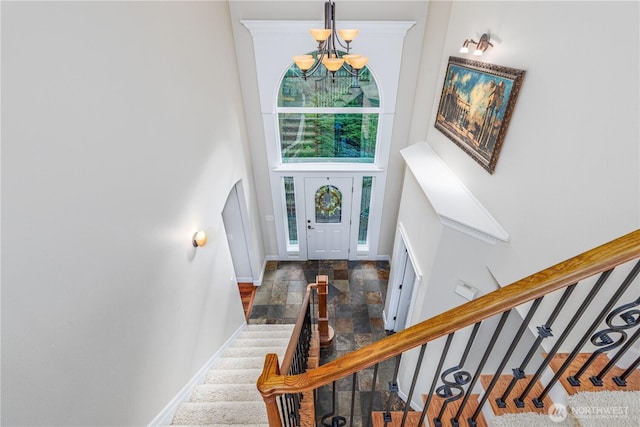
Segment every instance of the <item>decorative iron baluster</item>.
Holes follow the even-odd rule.
[[[549,392],[566,370],[573,360],[607,314],[618,300],[624,293],[635,279],[640,271],[640,260],[634,266],[611,298],[605,305],[599,314],[580,340],[565,362],[558,370],[542,392],[541,395],[533,400],[535,407],[543,407],[542,400]],[[578,318],[583,314],[584,310],[590,301],[585,300],[576,313],[558,341],[550,353],[545,359],[546,364],[553,357],[564,340],[569,334],[573,328]],[[597,284],[606,280],[613,270],[613,269],[603,272],[598,280]],[[543,368],[541,365],[540,373]],[[527,394],[530,389],[526,390]]]
[[[424,355],[426,350],[427,344],[423,344],[421,347],[418,359],[414,373],[409,393],[407,398],[403,415],[401,423],[401,427],[404,427],[406,422],[410,405],[413,395],[417,381],[419,372],[421,367]]]
[[[436,395],[444,400],[443,404],[437,417],[433,420],[436,427],[442,427],[441,419],[448,405],[449,404],[463,397],[465,393],[463,386],[470,382],[472,377],[468,371],[462,370],[468,356],[470,349],[474,342],[481,323],[481,321],[475,324],[460,361],[458,365],[443,371],[440,376],[443,385],[436,389]],[[458,423],[456,418],[451,420],[454,427],[457,427]],[[453,381],[447,380],[447,376],[453,373]],[[455,394],[451,391],[455,389],[459,392]]]
[[[628,310],[639,305],[638,301],[632,303],[626,304],[613,310],[606,318],[606,323],[609,327],[595,333],[590,339],[593,345],[599,348],[593,352],[588,359],[575,374],[567,378],[568,382],[574,386],[580,386],[580,378],[597,357],[601,354],[616,348],[623,344],[627,338],[626,329],[634,328],[637,324],[637,319],[633,316],[638,314],[640,311],[636,310]],[[619,325],[613,324],[614,319],[618,314],[625,324]],[[620,336],[617,341],[613,340],[609,334],[616,333]],[[601,380],[599,384],[595,383],[593,385],[602,385]]]
[[[470,397],[473,389],[477,381],[480,376],[498,338],[511,311],[511,309],[502,313],[498,324],[493,334],[489,343],[472,379],[467,388],[467,391],[454,418],[451,420],[453,427],[459,427],[459,420]],[[475,421],[473,427],[475,427]]]
[[[590,377],[590,381],[597,386],[602,386],[603,384],[602,379],[617,362],[632,346],[636,342],[640,336],[640,327],[618,352],[600,372],[596,375]]]
[[[330,413],[326,414],[322,417],[321,422],[324,426],[329,427],[343,427],[346,423],[346,418],[341,416],[336,415],[336,406],[337,398],[336,385],[336,381],[332,381],[332,409]],[[325,421],[330,418],[330,422]]]
[[[539,379],[551,360],[556,354],[559,348],[569,335],[586,309],[595,297],[596,293],[600,290],[602,286],[613,270],[609,270],[601,274],[601,275],[596,283],[569,322],[567,326],[543,361],[525,389],[518,398],[514,399],[517,407],[524,408],[524,399],[531,391]],[[543,392],[539,397],[533,399],[534,405],[538,408],[544,407],[543,399],[547,394]]]
[[[439,374],[441,372],[453,338],[455,332],[448,335],[437,367],[431,385],[418,425],[423,425],[424,419],[425,417],[433,397],[436,384],[438,380]]]
[[[534,355],[538,352],[540,344],[544,338],[551,336],[551,327],[569,298],[575,288],[576,284],[574,284],[565,289],[558,303],[547,320],[542,326],[538,327],[538,336],[525,357],[519,366],[519,367],[513,369],[513,378],[501,397],[496,398],[496,403],[499,408],[506,408],[506,401],[517,382],[521,379],[525,378],[525,370]],[[516,406],[518,406],[518,401],[516,401]],[[522,407],[524,407],[524,402],[522,402]]]
[[[471,417],[468,420],[471,427],[476,427],[477,423],[476,420],[480,413],[486,401],[489,397],[500,377],[504,368],[507,364],[512,354],[519,343],[523,335],[528,328],[528,326],[533,316],[539,307],[541,302],[544,297],[537,298],[530,308],[525,318],[522,322],[512,342],[497,369],[496,372],[478,404],[478,406]]]

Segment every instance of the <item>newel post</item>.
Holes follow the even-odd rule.
[[[321,348],[326,348],[332,346],[334,335],[334,331],[328,322],[327,306],[328,284],[328,275],[318,275],[316,278],[318,297],[318,329]]]
[[[282,426],[282,422],[279,411],[277,401],[278,395],[263,392],[263,387],[268,381],[270,376],[276,376],[280,375],[280,370],[277,354],[266,354],[265,361],[262,373],[257,382],[257,387],[261,394],[265,403],[267,413],[268,421],[270,427]]]

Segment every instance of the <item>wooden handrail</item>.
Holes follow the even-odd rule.
[[[265,362],[265,369],[257,384],[259,390],[265,400],[284,393],[298,393],[315,389],[394,357],[406,351],[511,309],[562,288],[566,287],[640,257],[640,229],[534,274],[458,307],[454,308],[381,340],[336,359],[313,370],[299,375],[290,376],[275,374],[271,366],[273,362],[272,355],[267,355]]]

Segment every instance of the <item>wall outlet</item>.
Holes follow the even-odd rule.
[[[478,292],[478,289],[460,280],[459,280],[456,285],[455,291],[457,294],[470,301],[474,299]]]

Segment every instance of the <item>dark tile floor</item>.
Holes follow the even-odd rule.
[[[384,328],[382,316],[389,275],[389,262],[321,260],[317,261],[273,261],[267,263],[262,282],[256,293],[249,323],[294,323],[298,315],[307,284],[314,283],[317,275],[328,275],[329,289],[327,309],[330,324],[335,332],[333,347],[321,351],[321,364],[325,363],[352,351],[365,346],[388,335]],[[360,426],[367,422],[369,405],[372,393],[373,367],[357,374],[353,426]],[[375,390],[373,394],[374,409],[383,410],[389,405],[394,410],[403,404],[396,396],[389,400],[389,383],[392,379],[395,363],[392,359],[379,365]],[[353,378],[349,377],[336,382],[336,413],[349,419],[351,412],[351,393]],[[319,417],[332,411],[333,401],[331,386],[325,386],[318,391],[316,409]]]

